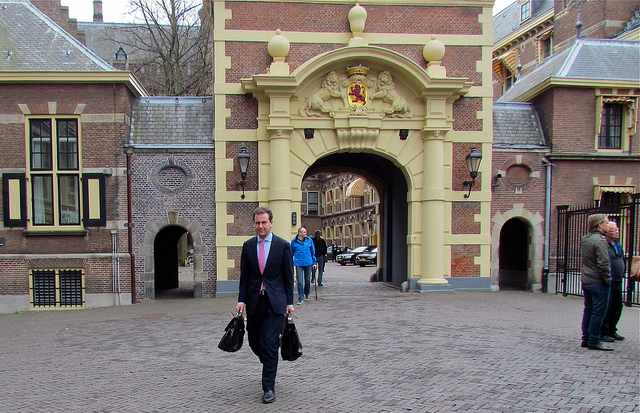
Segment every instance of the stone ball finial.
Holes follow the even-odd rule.
[[[441,61],[445,54],[445,46],[441,41],[437,40],[435,35],[432,35],[430,41],[426,43],[423,49],[423,55],[425,59],[429,62],[434,61]]]
[[[276,30],[276,35],[272,37],[268,43],[268,51],[272,58],[277,59],[284,59],[288,55],[290,48],[290,44],[287,38],[283,35],[281,33],[280,29]]]
[[[367,17],[367,13],[365,9],[357,3],[351,8],[348,14],[348,18],[350,25],[351,30],[353,34],[361,34],[364,32],[365,24]]]

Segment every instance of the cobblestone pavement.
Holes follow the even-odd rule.
[[[216,345],[235,305],[235,298],[207,299],[169,299],[152,301],[133,306],[72,311],[40,311],[0,316],[0,412],[222,412],[285,411],[308,412],[431,412],[452,411],[515,412],[637,412],[639,407],[639,308],[625,308],[619,327],[628,340],[614,343],[615,352],[599,352],[580,348],[580,325],[582,306],[581,298],[511,291],[484,293],[431,294],[403,293],[382,284],[368,282],[374,267],[343,267],[329,262],[323,286],[318,288],[318,298],[296,307],[296,322],[304,347],[304,357],[294,362],[279,362],[275,404],[261,405],[260,364],[246,343],[238,353],[223,353]]]

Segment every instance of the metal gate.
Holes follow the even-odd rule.
[[[631,195],[632,201],[627,204],[603,205],[596,204],[588,207],[571,207],[567,205],[558,206],[558,232],[556,271],[556,294],[582,296],[581,273],[581,237],[588,232],[587,220],[590,215],[600,213],[608,215],[610,220],[618,224],[620,231],[620,242],[625,251],[626,263],[626,272],[623,278],[623,300],[627,306],[640,305],[640,292],[637,287],[637,283],[629,280],[631,257],[640,255],[640,193]]]

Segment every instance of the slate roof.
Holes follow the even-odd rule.
[[[113,61],[120,46],[124,43],[123,48],[127,54],[128,61],[141,61],[146,57],[146,53],[126,45],[136,41],[128,39],[128,31],[137,30],[142,38],[148,37],[148,31],[146,26],[139,24],[119,23],[97,22],[78,22],[78,29],[85,33],[85,42],[88,47],[99,56],[106,61]]]
[[[494,148],[533,149],[547,147],[546,141],[538,115],[531,103],[494,103],[493,110],[493,132],[494,136],[493,143]]]
[[[29,3],[24,2],[0,1],[0,71],[115,71],[116,69],[110,65],[70,35],[38,9]]]
[[[186,147],[200,145],[213,145],[214,104],[212,98],[190,97],[151,97],[135,99],[133,104],[130,140],[136,146]]]
[[[523,75],[498,101],[503,102],[517,101],[519,97],[548,79],[553,78],[581,80],[611,80],[640,82],[640,41],[620,41],[608,39],[577,39],[572,46],[568,47],[546,59],[545,62]]]
[[[520,21],[520,7],[518,1],[516,0],[493,17],[493,42],[494,44],[517,30],[522,26],[525,26],[536,18],[554,7],[553,0],[531,0],[532,4],[531,17],[523,22]]]

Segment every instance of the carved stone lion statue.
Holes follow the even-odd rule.
[[[382,101],[391,105],[389,108],[382,108],[383,112],[391,117],[411,117],[411,110],[405,98],[399,95],[395,88],[391,73],[386,71],[380,73],[377,83],[377,91],[370,95],[370,99],[381,99]]]
[[[308,116],[319,116],[323,113],[328,113],[333,117],[333,108],[325,107],[325,102],[332,98],[340,98],[344,102],[346,99],[345,94],[340,92],[340,80],[337,74],[333,70],[325,78],[322,83],[322,87],[312,95],[306,98],[299,109],[299,114],[302,116],[306,114]]]

